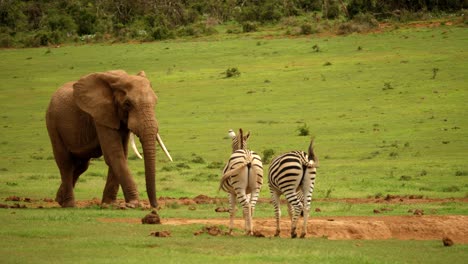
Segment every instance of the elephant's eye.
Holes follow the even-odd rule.
[[[123,106],[124,110],[128,111],[129,110],[132,108],[132,104],[129,100],[125,100]]]

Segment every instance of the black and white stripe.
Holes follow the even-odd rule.
[[[280,228],[279,223],[281,215],[280,206],[280,195],[284,194],[288,203],[288,212],[291,218],[291,238],[297,237],[296,229],[298,219],[303,213],[304,222],[301,237],[305,237],[307,230],[307,222],[310,210],[310,205],[315,184],[316,172],[316,168],[318,164],[318,160],[313,150],[313,140],[310,144],[308,154],[303,151],[293,151],[285,153],[273,159],[271,162],[269,170],[269,186],[273,204],[275,209],[276,227],[276,231],[275,236],[279,236],[280,232]]]
[[[245,230],[247,235],[253,235],[253,225],[252,218],[255,207],[263,181],[263,167],[261,157],[253,151],[247,149],[246,142],[249,134],[244,138],[241,128],[238,135],[233,137],[233,151],[223,171],[223,176],[220,181],[220,189],[221,189],[229,194],[230,208],[230,232],[232,232],[233,226],[233,222],[236,210],[236,200],[243,208],[243,213],[245,221]]]

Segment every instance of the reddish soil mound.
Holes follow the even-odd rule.
[[[455,243],[468,243],[468,216],[372,216],[370,217],[322,217],[310,219],[308,225],[308,237],[322,237],[334,240],[350,240],[354,239],[375,240],[395,239],[408,240],[440,240],[447,236]],[[219,219],[188,219],[170,218],[161,220],[161,224],[168,225],[203,224],[211,226],[227,225],[229,221],[227,218]],[[272,217],[263,219],[254,219],[254,226],[256,230],[257,236],[263,235],[269,237],[273,236],[275,232],[275,221]],[[290,222],[288,218],[283,218],[280,223],[281,229],[281,237],[289,237],[290,231]],[[102,218],[98,221],[105,222],[116,222],[139,223],[140,219],[106,219]],[[236,228],[242,231],[244,223],[243,219],[237,218],[234,222]]]

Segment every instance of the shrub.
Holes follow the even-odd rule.
[[[242,25],[242,29],[244,33],[253,32],[257,31],[257,23],[253,22],[244,22]]]
[[[226,78],[236,77],[240,76],[241,73],[240,72],[238,69],[239,68],[234,67],[232,68],[228,68],[225,72]]]
[[[379,26],[378,22],[372,14],[358,14],[350,21],[344,23],[339,26],[338,29],[337,34],[342,35],[348,34],[352,33],[357,32],[357,33],[366,32]]]
[[[12,37],[8,34],[4,33],[1,33],[0,36],[0,47],[9,48],[14,46],[14,41]]]
[[[300,28],[300,34],[303,35],[309,35],[316,32],[313,29],[312,25],[308,23],[304,23],[306,24],[302,24]]]
[[[309,129],[309,128],[305,122],[303,125],[298,127],[297,130],[299,132],[299,136],[308,136],[310,134]]]
[[[167,39],[175,37],[174,36],[173,32],[171,31],[166,27],[163,26],[159,27],[160,26],[153,28],[152,36],[154,40],[162,40]]]
[[[274,150],[272,149],[265,149],[263,152],[263,161],[264,163],[268,163],[271,159],[274,154]]]
[[[341,11],[340,10],[340,3],[337,1],[339,0],[327,0],[329,1],[325,1],[322,12],[323,12],[323,17],[329,19],[334,19],[338,17],[339,17]]]

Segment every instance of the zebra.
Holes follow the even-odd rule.
[[[243,214],[245,221],[245,229],[246,235],[253,235],[253,225],[252,218],[261,187],[263,183],[263,165],[260,156],[253,151],[247,149],[247,140],[250,135],[250,131],[244,137],[242,129],[239,129],[239,134],[236,136],[232,130],[229,131],[229,135],[232,139],[232,153],[226,165],[223,170],[223,175],[221,179],[219,188],[228,193],[229,197],[230,206],[229,210],[230,214],[230,226],[229,233],[232,233],[233,227],[233,222],[236,211],[236,201],[243,206]]]
[[[281,215],[280,206],[280,195],[284,194],[288,203],[288,212],[291,219],[291,238],[297,237],[296,229],[298,218],[303,214],[303,226],[301,238],[305,238],[307,231],[307,222],[310,209],[310,205],[315,184],[316,172],[318,165],[318,159],[314,152],[312,139],[308,149],[308,155],[303,151],[291,151],[278,156],[271,161],[268,175],[270,194],[275,211],[276,225],[276,231],[275,236],[279,236],[280,232],[280,228],[279,224]]]

